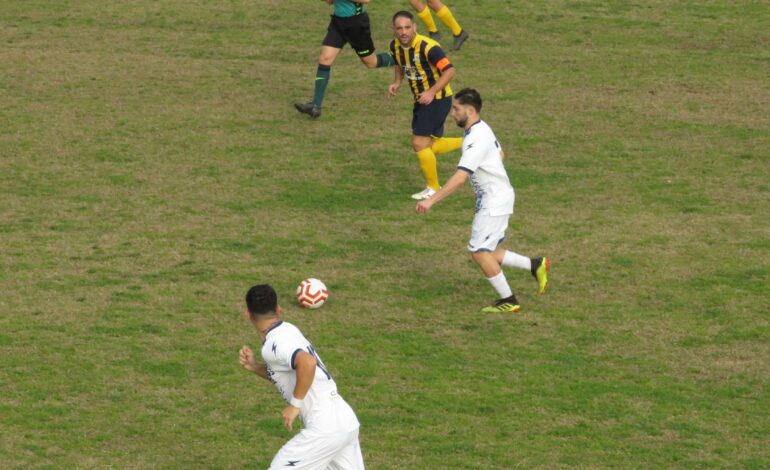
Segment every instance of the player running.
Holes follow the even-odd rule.
[[[307,114],[314,118],[319,117],[326,90],[330,79],[331,67],[337,57],[346,43],[350,43],[361,61],[367,68],[394,66],[393,56],[385,52],[374,55],[375,49],[371,35],[369,16],[364,6],[371,0],[322,0],[333,7],[333,11],[326,35],[322,43],[315,80],[314,95],[312,101],[305,103],[294,103],[295,108],[300,112]]]
[[[491,306],[482,308],[482,312],[514,312],[519,310],[520,306],[506,279],[501,266],[528,269],[538,282],[539,293],[546,292],[549,261],[546,257],[532,259],[504,249],[499,246],[504,240],[509,218],[513,212],[515,195],[503,164],[504,154],[492,130],[479,116],[483,101],[476,90],[466,88],[455,94],[452,110],[452,117],[460,127],[464,128],[463,151],[455,173],[438,192],[429,198],[418,203],[415,209],[417,213],[426,213],[435,204],[451,194],[469,178],[476,197],[476,213],[473,221],[470,241],[467,247],[473,259],[481,268],[486,277],[501,298]]]
[[[305,427],[281,448],[272,461],[269,470],[277,470],[287,468],[309,470],[332,468],[339,470],[364,470],[364,464],[358,438],[359,422],[353,410],[338,393],[336,384],[311,344],[295,326],[281,319],[281,310],[277,303],[277,295],[271,286],[264,284],[252,287],[246,294],[246,316],[256,329],[263,342],[261,353],[264,363],[257,360],[253,351],[247,346],[241,347],[239,361],[244,368],[273,383],[288,405],[281,413],[285,427],[291,432],[294,420],[299,415]]]

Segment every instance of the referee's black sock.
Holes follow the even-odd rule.
[[[396,63],[394,58],[391,54],[386,52],[382,52],[377,54],[377,68],[382,67],[387,67],[394,66]]]

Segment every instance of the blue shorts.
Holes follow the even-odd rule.
[[[412,125],[412,134],[418,136],[429,136],[442,137],[444,132],[444,124],[448,115],[451,110],[452,100],[451,96],[441,99],[434,99],[429,105],[424,105],[414,102]]]

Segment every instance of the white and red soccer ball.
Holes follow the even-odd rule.
[[[316,309],[322,306],[328,298],[329,293],[325,284],[320,280],[313,278],[309,278],[302,281],[299,285],[296,293],[299,304],[305,308]]]

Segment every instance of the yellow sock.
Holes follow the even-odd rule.
[[[448,7],[444,6],[445,7],[436,12],[436,16],[440,18],[442,22],[452,30],[453,35],[458,36],[462,31],[462,29],[456,20],[451,12]]]
[[[429,8],[425,6],[422,11],[417,13],[418,18],[423,22],[430,32],[436,32],[437,28]]]
[[[462,145],[463,138],[443,138],[443,137],[435,140],[432,145],[431,149],[434,154],[441,154],[446,153],[453,150],[459,149]]]
[[[437,172],[437,163],[435,155],[431,148],[426,148],[416,153],[419,160],[421,169],[425,179],[427,186],[435,190],[440,189]]]

